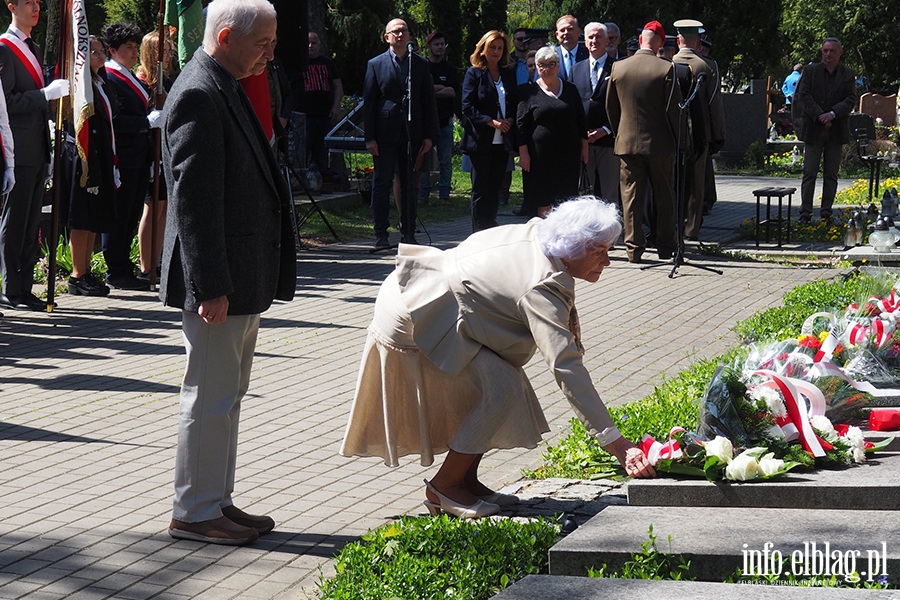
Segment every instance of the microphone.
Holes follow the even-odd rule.
[[[407,50],[410,54],[413,53],[414,49],[414,45],[412,41],[411,41],[407,43]]]
[[[697,78],[697,83],[699,84],[706,80],[707,74],[705,73],[700,73]]]

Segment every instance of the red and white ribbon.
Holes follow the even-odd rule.
[[[645,434],[640,444],[640,448],[643,452],[652,466],[656,466],[659,460],[680,458],[683,454],[678,443],[674,438],[675,434],[686,432],[685,428],[677,427],[673,427],[669,433],[668,440],[665,444],[661,443],[648,434]]]
[[[815,395],[809,388],[814,386],[800,380],[784,377],[772,371],[760,370],[753,373],[770,379],[760,385],[777,389],[783,396],[790,421],[798,428],[800,444],[815,457],[825,457],[825,452],[816,435],[809,420],[810,412],[801,396],[801,393],[810,399],[810,406],[816,406],[815,411],[821,407],[824,415],[824,398],[819,390],[818,394],[821,398],[821,406],[819,402],[819,398],[809,398]],[[796,386],[797,382],[803,385]]]

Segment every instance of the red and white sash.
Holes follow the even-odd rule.
[[[139,82],[132,72],[113,60],[108,60],[105,64],[107,74],[115,77],[120,81],[126,84],[132,91],[142,102],[145,108],[145,112],[149,113],[149,97],[145,89]]]
[[[9,48],[24,66],[31,76],[35,84],[39,88],[45,87],[42,68],[37,59],[25,43],[15,35],[8,31],[0,36],[0,42]]]

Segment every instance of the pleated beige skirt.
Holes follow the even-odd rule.
[[[390,466],[398,466],[400,457],[419,453],[423,467],[433,464],[434,456],[450,449],[467,454],[481,454],[493,449],[535,448],[549,428],[535,393],[523,370],[514,366],[484,346],[459,375],[452,375],[439,370],[414,344],[409,313],[402,300],[396,276],[392,273],[382,285],[375,306],[375,313],[364,348],[355,396],[340,454],[346,456],[379,456]]]

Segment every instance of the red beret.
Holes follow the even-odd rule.
[[[661,38],[665,41],[666,35],[663,27],[659,21],[653,20],[655,21],[648,22],[643,28],[643,30],[648,30],[652,31]]]

